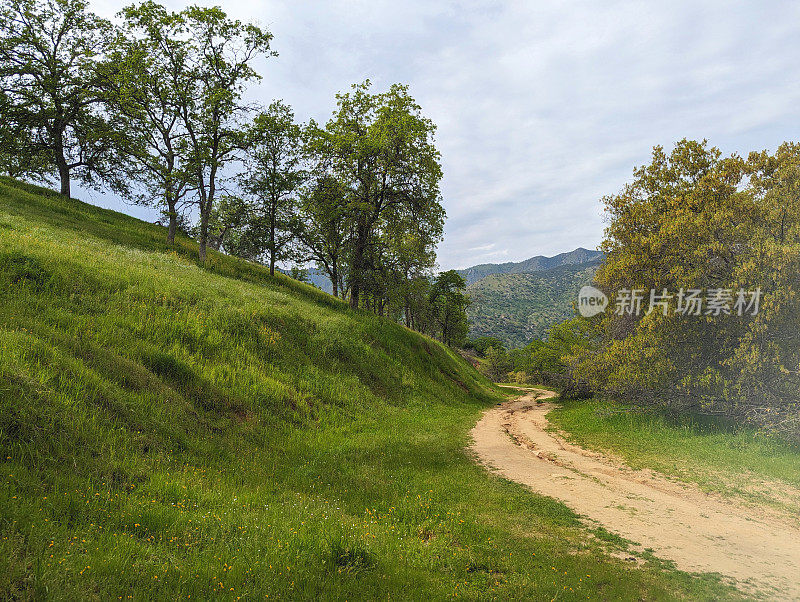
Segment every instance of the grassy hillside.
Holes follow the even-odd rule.
[[[571,317],[574,313],[573,304],[581,287],[591,283],[601,261],[594,261],[572,265],[565,265],[545,271],[532,273],[497,274],[486,277],[468,287],[468,293],[472,302],[466,310],[471,322],[470,337],[494,336],[512,348],[523,347],[534,338],[543,338],[549,328]]]
[[[468,286],[488,276],[496,274],[512,274],[537,272],[551,269],[565,265],[579,264],[602,259],[602,252],[578,248],[573,251],[556,255],[552,257],[536,256],[520,262],[508,262],[500,264],[482,264],[463,269],[458,271],[465,279]]]
[[[638,570],[604,552],[615,540],[586,530],[567,508],[486,473],[464,452],[469,432],[483,409],[500,400],[500,393],[448,348],[385,320],[352,310],[325,294],[282,276],[270,279],[260,267],[213,253],[204,269],[195,264],[196,245],[185,238],[167,249],[162,228],[8,180],[0,180],[0,596],[4,599],[81,599],[274,598],[311,599],[576,598],[634,599],[713,598],[730,592],[711,578],[697,578],[664,569],[653,559]]]

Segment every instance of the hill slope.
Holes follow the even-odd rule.
[[[602,252],[578,248],[573,251],[559,254],[552,257],[536,256],[520,262],[510,262],[499,264],[481,264],[458,271],[464,277],[468,286],[488,276],[496,274],[512,274],[537,272],[552,269],[564,265],[579,264],[599,260],[602,256]]]
[[[0,182],[0,598],[111,599],[243,598],[344,599],[540,598],[597,596],[609,599],[712,597],[728,591],[714,581],[663,570],[655,561],[636,569],[604,552],[614,538],[589,538],[575,515],[561,505],[487,474],[464,453],[469,431],[483,409],[497,402],[500,394],[452,351],[396,324],[349,308],[323,293],[282,276],[271,278],[260,267],[213,253],[203,269],[194,263],[195,244],[183,238],[171,249],[163,243],[164,229],[3,178]]]
[[[511,348],[522,347],[534,338],[543,338],[549,328],[573,315],[573,304],[581,287],[591,282],[600,263],[600,259],[588,262],[557,267],[549,270],[530,273],[515,273],[490,275],[472,284],[467,291],[472,302],[466,309],[471,322],[470,337],[491,336],[498,338]]]

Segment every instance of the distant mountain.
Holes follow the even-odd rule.
[[[466,290],[472,301],[467,310],[471,323],[470,337],[491,336],[498,338],[510,348],[522,347],[535,338],[544,338],[549,327],[573,316],[573,303],[581,287],[591,283],[601,262],[600,258],[595,256],[593,260],[577,263],[566,263],[550,269],[534,271],[530,273],[494,273],[473,282]],[[583,249],[572,252],[595,253]],[[550,259],[572,255],[563,254]],[[533,258],[522,264],[540,259]]]
[[[314,285],[327,293],[332,294],[333,289],[331,281],[326,272],[317,268],[307,268],[307,278],[308,282]]]
[[[578,248],[573,251],[559,254],[552,257],[538,256],[519,262],[510,262],[499,264],[482,264],[463,269],[458,271],[465,279],[468,286],[488,276],[495,274],[509,274],[538,272],[552,269],[564,265],[581,264],[597,260],[603,257],[602,252],[589,250],[582,248]]]
[[[305,268],[305,276],[304,281],[309,283],[331,295],[332,293],[332,284],[325,271],[314,267]],[[277,271],[287,275],[291,275],[291,270],[278,267]]]

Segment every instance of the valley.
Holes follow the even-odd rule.
[[[0,591],[4,598],[94,599],[263,598],[319,599],[582,598],[597,596],[622,600],[726,597],[734,591],[717,580],[666,568],[653,560],[632,570],[615,543],[591,536],[572,509],[488,473],[467,452],[471,430],[484,410],[504,400],[504,393],[444,345],[369,312],[355,311],[325,293],[249,262],[211,252],[204,267],[196,262],[197,243],[181,236],[168,246],[162,228],[16,181],[0,180],[0,555]]]

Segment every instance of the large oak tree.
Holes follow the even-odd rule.
[[[148,71],[142,82],[152,88],[147,92],[156,110],[155,118],[146,112],[142,115],[144,127],[160,122],[163,114],[169,127],[168,137],[176,133],[181,166],[177,173],[180,178],[186,178],[193,191],[191,199],[199,215],[198,239],[200,261],[205,262],[209,237],[209,222],[218,197],[224,190],[225,181],[233,176],[230,164],[241,160],[246,138],[244,132],[252,108],[243,98],[247,85],[261,78],[253,66],[258,57],[273,55],[270,49],[271,34],[254,25],[231,19],[218,7],[191,6],[178,13],[172,13],[152,1],[123,10],[130,28],[139,34],[141,46],[159,55],[139,64]],[[154,156],[160,167],[154,182],[163,187],[168,163],[162,150],[168,148],[163,129],[152,142],[160,147]],[[176,114],[178,118],[174,125],[172,119]]]
[[[0,83],[4,97],[4,122],[14,124],[17,137],[15,152],[30,161],[44,162],[59,179],[61,193],[67,196],[71,194],[71,179],[75,177],[92,186],[103,180],[118,190],[124,189],[125,178],[119,162],[118,150],[124,142],[121,124],[113,120],[106,111],[107,75],[101,65],[109,42],[113,37],[113,25],[88,11],[86,0],[3,0],[0,6]]]
[[[167,241],[172,244],[178,227],[179,208],[195,182],[189,167],[186,131],[183,126],[179,90],[191,82],[191,46],[181,35],[185,26],[181,16],[167,11],[163,6],[151,1],[127,7],[120,13],[124,18],[124,34],[119,36],[110,58],[110,93],[116,107],[126,119],[126,134],[135,143],[128,145],[129,156],[135,166],[134,173],[138,185],[132,195],[136,202],[161,207],[168,217]]]

